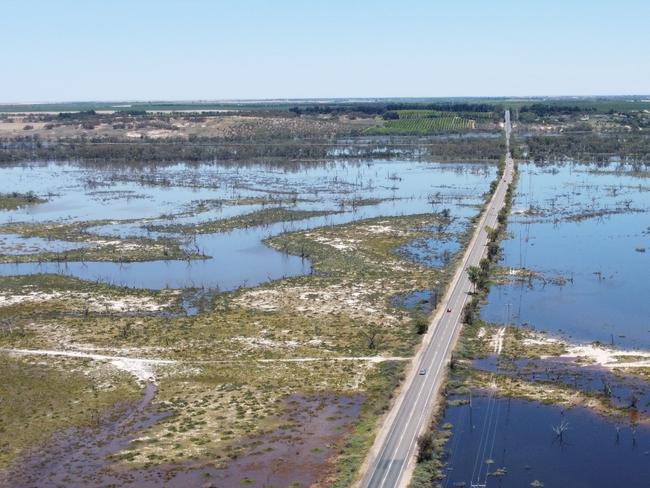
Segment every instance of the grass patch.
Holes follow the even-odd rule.
[[[31,192],[26,193],[12,192],[10,193],[0,193],[0,210],[15,210],[22,207],[40,204],[47,202],[47,200],[37,196]]]
[[[336,475],[329,485],[333,488],[343,488],[351,485],[374,440],[379,421],[389,408],[390,402],[397,387],[404,378],[404,364],[396,362],[386,362],[380,364],[366,375],[364,393],[366,397],[360,412],[359,418],[340,450],[336,462]]]
[[[9,263],[40,262],[62,262],[107,261],[120,263],[142,261],[190,259],[204,259],[203,255],[183,249],[175,239],[169,238],[152,239],[137,237],[122,238],[101,236],[91,232],[88,228],[109,224],[114,222],[105,220],[67,223],[54,222],[36,223],[12,223],[0,225],[0,233],[14,234],[27,238],[32,237],[78,243],[81,247],[60,252],[44,252],[28,254],[14,255],[10,254],[0,255],[0,262]],[[120,223],[130,223],[134,221],[125,220]]]
[[[151,231],[194,233],[202,234],[207,233],[218,233],[238,229],[263,226],[267,226],[276,223],[294,221],[334,214],[338,212],[330,211],[317,211],[297,210],[280,207],[275,208],[266,208],[242,215],[224,219],[214,220],[193,224],[150,225],[145,228]]]
[[[94,425],[104,411],[120,401],[138,399],[138,388],[130,379],[122,375],[107,375],[104,379],[107,383],[102,387],[97,387],[97,378],[83,373],[89,366],[78,360],[55,361],[47,365],[0,353],[0,369],[2,373],[0,384],[0,468],[5,467],[27,448],[45,441],[57,430],[66,428]]]

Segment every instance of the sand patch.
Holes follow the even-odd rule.
[[[594,344],[589,345],[578,345],[569,347],[567,353],[560,357],[573,358],[580,362],[584,362],[588,364],[595,364],[609,369],[624,368],[645,368],[650,367],[650,353],[643,351],[639,351],[629,350],[623,351],[605,347]]]
[[[497,331],[492,337],[490,341],[490,348],[496,355],[500,355],[502,351],[503,347],[506,329],[505,327],[500,327]],[[483,335],[485,335],[485,332],[483,328]]]
[[[332,237],[322,236],[313,236],[307,233],[307,237],[309,237],[320,244],[327,245],[341,251],[355,250],[357,246],[361,241],[359,239],[345,238]]]
[[[126,296],[117,298],[105,295],[82,292],[64,292],[54,291],[50,292],[32,291],[28,291],[18,294],[0,292],[0,307],[4,307],[29,303],[41,303],[53,300],[65,300],[78,301],[83,303],[85,308],[92,312],[158,312],[167,309],[173,305],[172,300],[161,301],[151,297]]]
[[[288,286],[280,288],[271,288],[246,291],[234,300],[238,304],[252,309],[269,312],[287,310],[294,310],[308,316],[327,316],[340,314],[372,324],[381,325],[396,325],[402,321],[387,310],[383,302],[377,303],[376,296],[378,289],[385,293],[391,286],[382,282],[376,282],[369,285],[339,284],[321,287],[317,289],[305,286]]]
[[[154,382],[156,378],[155,369],[157,366],[177,364],[177,361],[157,359],[148,359],[112,356],[88,353],[77,351],[30,349],[0,349],[0,352],[22,355],[57,356],[76,358],[89,359],[96,361],[106,362],[118,369],[133,375],[140,383],[149,382]]]

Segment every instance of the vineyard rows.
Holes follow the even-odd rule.
[[[459,131],[474,129],[476,124],[474,120],[464,118],[456,116],[444,116],[442,117],[404,118],[386,121],[383,127],[374,127],[369,129],[368,132],[378,134],[424,134]]]
[[[426,118],[449,117],[457,116],[458,117],[476,120],[480,119],[485,120],[491,120],[495,115],[491,112],[452,112],[454,113],[440,111],[417,109],[411,109],[409,110],[398,110],[399,119],[413,119]]]

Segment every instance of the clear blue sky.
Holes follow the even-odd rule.
[[[2,0],[0,15],[0,52],[3,67],[0,77],[0,102],[111,100],[273,98],[298,97],[362,97],[633,94],[650,94],[650,0],[492,0],[393,0]]]

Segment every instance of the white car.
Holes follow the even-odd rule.
[[[425,375],[426,373],[426,368],[423,368],[419,370],[419,375]]]

